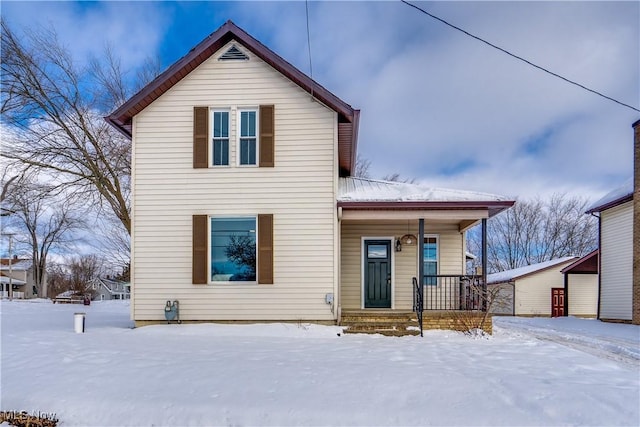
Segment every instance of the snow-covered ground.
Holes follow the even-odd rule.
[[[640,425],[640,326],[601,323],[596,320],[496,318],[494,337],[474,339],[452,331],[426,331],[424,338],[345,335],[336,327],[297,324],[243,325],[161,325],[132,329],[126,302],[99,302],[87,307],[36,302],[0,302],[1,333],[0,409],[55,412],[62,426],[120,426],[377,425]],[[87,311],[86,334],[74,334],[73,312]]]

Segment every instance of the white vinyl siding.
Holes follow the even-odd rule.
[[[583,317],[595,317],[597,313],[598,279],[598,274],[568,274],[568,293],[569,315]]]
[[[564,275],[560,271],[574,261],[570,260],[565,263],[559,264],[549,269],[540,271],[515,279],[515,314],[529,316],[551,316],[551,288],[564,288]],[[586,316],[595,316],[597,307],[597,275],[586,275],[568,274],[568,293],[569,315]]]
[[[346,220],[341,222],[341,305],[343,309],[360,309],[362,298],[362,284],[361,271],[362,261],[361,238],[369,236],[394,236],[398,238],[409,232],[417,236],[418,221],[410,221],[409,226],[406,221],[354,221]],[[402,252],[394,252],[394,269],[393,274],[394,296],[393,307],[398,310],[411,310],[413,303],[413,289],[412,280],[418,273],[417,245],[402,245]],[[439,238],[438,244],[439,254],[439,274],[464,274],[464,264],[462,255],[463,241],[463,233],[458,232],[458,225],[432,224],[425,222],[425,233],[430,235],[437,234]]]
[[[631,201],[601,212],[601,245],[600,254],[601,260],[601,296],[600,315],[601,319],[632,320],[632,280],[633,268],[632,264],[633,208],[633,202]]]
[[[516,288],[515,315],[528,315],[551,316],[551,288],[564,288],[564,278],[560,270],[571,263],[567,262],[553,267],[553,268],[535,273],[515,280]]]
[[[163,307],[167,300],[179,300],[181,320],[331,320],[335,318],[324,296],[334,291],[336,244],[335,182],[337,174],[337,114],[320,103],[311,100],[309,95],[251,53],[242,50],[251,58],[247,61],[218,61],[216,56],[211,57],[135,117],[133,138],[134,220],[135,231],[132,241],[134,257],[132,275],[135,297],[132,301],[134,320],[164,320]],[[253,284],[215,285],[191,285],[192,215],[229,216],[257,215],[264,213],[273,214],[274,284],[268,286]],[[193,106],[228,107],[232,118],[243,108],[254,108],[258,105],[275,105],[275,168],[236,167],[193,169]],[[237,120],[230,120],[230,141],[237,141]],[[230,159],[238,159],[238,144],[232,143],[229,148]],[[218,52],[223,53],[230,47],[230,43]]]

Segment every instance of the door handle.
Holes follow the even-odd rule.
[[[390,285],[391,283],[391,276],[388,276],[387,281],[387,285]]]

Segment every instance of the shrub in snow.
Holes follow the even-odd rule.
[[[5,425],[6,422],[9,426],[20,427],[56,427],[58,422],[59,421],[54,413],[48,413],[34,412],[30,415],[25,411],[20,412],[16,411],[2,411],[0,414],[0,425]]]

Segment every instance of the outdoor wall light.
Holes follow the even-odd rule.
[[[402,250],[402,245],[400,239],[396,239],[395,246],[395,251],[397,252],[401,252]]]
[[[410,234],[406,234],[402,236],[400,240],[401,244],[406,245],[413,245],[417,244],[417,237],[414,235]]]

